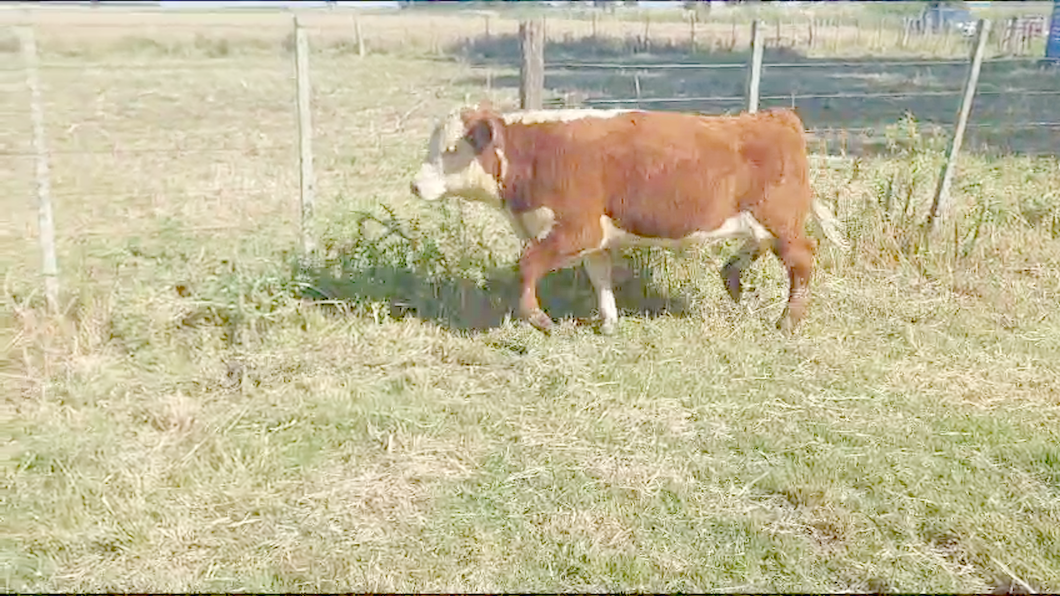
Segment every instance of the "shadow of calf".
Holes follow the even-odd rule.
[[[390,317],[398,319],[410,316],[433,322],[449,330],[479,331],[501,326],[507,317],[517,318],[517,304],[520,282],[517,267],[499,267],[485,272],[483,283],[464,277],[427,275],[411,267],[384,263],[356,265],[340,256],[331,265],[301,267],[296,276],[303,282],[302,298],[350,305],[382,304]],[[688,304],[684,298],[664,295],[652,286],[649,268],[625,258],[615,262],[615,297],[620,313],[652,316],[667,313],[681,315],[688,314]],[[542,305],[548,314],[558,320],[574,318],[579,324],[585,324],[596,311],[596,296],[583,267],[579,265],[551,273],[543,279],[538,289]]]

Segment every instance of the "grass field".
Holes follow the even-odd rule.
[[[944,150],[910,121],[893,122],[882,154],[816,172],[815,189],[837,211],[854,246],[843,255],[822,242],[811,310],[799,333],[788,339],[771,329],[785,299],[781,267],[772,257],[755,266],[743,303],[732,305],[716,270],[736,247],[629,251],[617,297],[623,317],[615,337],[599,337],[585,321],[595,313],[589,282],[579,269],[555,273],[542,285],[543,304],[562,325],[548,338],[513,318],[518,243],[500,216],[476,205],[417,203],[407,191],[435,118],[460,102],[483,96],[482,67],[448,58],[442,43],[355,55],[346,30],[315,24],[312,67],[320,255],[297,257],[297,144],[292,63],[286,16],[189,17],[170,28],[134,18],[56,12],[38,21],[62,278],[64,317],[49,317],[40,293],[30,136],[21,69],[3,71],[0,132],[0,208],[10,215],[0,237],[0,381],[4,430],[0,568],[8,591],[921,591],[1060,590],[1060,159],[1016,154],[966,154],[954,185],[955,213],[935,235],[919,235]],[[513,67],[496,62],[491,93],[500,104],[514,101]],[[390,21],[388,31],[417,30],[423,16]],[[18,64],[17,44],[0,44],[6,64]],[[253,27],[218,33],[242,19]]]

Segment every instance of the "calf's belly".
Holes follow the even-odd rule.
[[[748,212],[739,212],[724,221],[716,227],[709,229],[696,229],[689,233],[680,237],[648,236],[635,233],[623,228],[611,218],[605,215],[600,217],[601,240],[598,246],[588,247],[581,254],[598,251],[633,246],[655,246],[679,248],[697,244],[708,244],[736,238],[764,241],[773,237],[771,233]],[[555,213],[546,206],[517,214],[509,212],[514,227],[521,237],[542,240],[548,236],[556,223]]]
[[[748,212],[740,212],[725,220],[718,226],[712,229],[698,229],[680,237],[642,236],[623,229],[617,225],[615,221],[606,216],[601,216],[601,226],[603,230],[603,240],[599,249],[619,248],[625,246],[647,246],[682,247],[697,244],[708,244],[735,238],[754,239],[761,241],[771,238],[772,234]]]

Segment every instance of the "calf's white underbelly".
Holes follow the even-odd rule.
[[[735,238],[745,238],[763,241],[773,237],[749,212],[741,212],[723,221],[717,228],[710,230],[699,230],[681,238],[666,238],[638,236],[618,227],[612,219],[606,216],[601,216],[600,223],[603,233],[603,239],[597,249],[605,249],[620,248],[624,246],[653,246],[676,247],[715,242]],[[517,214],[510,213],[514,226],[521,236],[541,240],[548,236],[555,224],[555,216],[553,211],[546,206],[537,209]]]

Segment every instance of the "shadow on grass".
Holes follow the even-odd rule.
[[[940,126],[936,134],[950,136],[969,68],[967,62],[926,58],[811,58],[789,47],[766,46],[760,94],[760,107],[795,107],[810,129],[827,142],[830,153],[870,154],[886,150],[883,131],[909,111],[922,123]],[[694,51],[686,41],[645,46],[640,38],[575,38],[549,39],[545,49],[545,89],[551,105],[583,105],[595,107],[635,107],[715,113],[736,113],[745,107],[748,51],[703,39]],[[1060,68],[1041,68],[1035,59],[983,63],[965,147],[974,150],[1005,153],[1054,154],[1060,152],[1060,118],[1055,118],[1054,104],[1060,100]],[[472,38],[447,50],[478,66],[518,70],[520,59],[518,38],[512,34]],[[719,69],[648,68],[654,64],[699,64],[730,65]],[[572,67],[575,61],[630,65],[624,70]],[[518,88],[518,75],[491,76],[493,86]],[[486,86],[485,76],[477,76],[463,83]],[[1052,120],[1053,126],[1027,126]],[[898,60],[915,64],[893,64]]]
[[[391,318],[415,317],[452,330],[484,330],[500,326],[507,317],[518,318],[517,309],[520,281],[516,264],[496,263],[488,249],[461,247],[462,256],[447,255],[438,248],[444,241],[444,232],[420,230],[418,222],[400,221],[393,217],[385,224],[390,230],[380,237],[361,232],[346,246],[324,248],[327,256],[322,262],[297,264],[294,272],[302,299],[377,312],[379,308]],[[684,316],[689,310],[684,297],[666,295],[654,287],[649,260],[639,253],[625,255],[615,261],[614,286],[617,306],[622,313],[655,316],[665,313]],[[539,283],[538,292],[542,306],[553,319],[574,319],[582,325],[597,315],[595,292],[582,266],[578,264],[549,274]]]
[[[306,284],[303,298],[349,306],[381,304],[390,318],[401,319],[410,316],[435,323],[449,330],[480,331],[501,326],[506,318],[518,319],[517,304],[519,292],[519,274],[515,268],[499,268],[486,272],[484,285],[467,278],[429,279],[413,269],[384,264],[369,268],[303,268],[298,275]],[[554,320],[573,319],[580,325],[588,324],[596,314],[595,292],[580,265],[549,274],[538,287],[541,305]],[[647,268],[628,269],[631,277],[615,285],[616,302],[621,313],[654,316],[666,313],[680,315],[688,314],[684,298],[661,295],[652,288]],[[615,270],[631,262],[626,258]]]

